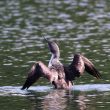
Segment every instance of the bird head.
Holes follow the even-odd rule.
[[[56,42],[47,40],[44,36],[45,41],[48,43],[48,46],[51,53],[55,55],[59,55],[60,51],[59,53],[59,48]]]

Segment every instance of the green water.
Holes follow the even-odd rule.
[[[78,52],[83,54],[90,59],[91,59],[101,73],[103,78],[102,80],[97,80],[92,77],[86,73],[83,77],[80,78],[75,81],[75,85],[86,84],[109,84],[110,80],[109,67],[110,69],[110,4],[109,0],[58,0],[1,0],[0,3],[0,87],[4,90],[3,87],[7,86],[18,87],[19,88],[24,82],[28,71],[32,65],[36,61],[42,61],[47,65],[51,55],[50,55],[46,44],[41,36],[44,36],[52,40],[57,40],[60,48],[61,54],[61,59],[60,59],[62,63],[69,64],[73,58],[73,54]],[[74,110],[109,110],[110,104],[110,92],[105,90],[101,91],[95,91],[97,90],[89,91],[78,91],[52,90],[54,89],[47,91],[29,91],[29,93],[24,95],[12,95],[13,90],[7,95],[3,90],[0,94],[0,110]],[[46,86],[50,85],[47,80],[41,79],[34,85]]]

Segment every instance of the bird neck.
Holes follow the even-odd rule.
[[[60,54],[59,53],[57,54],[52,54],[51,58],[49,62],[48,67],[51,67],[55,61],[59,61]]]

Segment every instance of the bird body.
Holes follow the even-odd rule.
[[[80,54],[75,54],[72,62],[70,65],[66,66],[61,63],[59,59],[60,57],[60,53],[58,45],[55,42],[49,41],[46,39],[45,40],[47,41],[50,51],[52,55],[48,65],[48,67],[42,62],[40,61],[36,62],[32,67],[28,74],[28,76],[22,88],[22,90],[26,88],[27,88],[27,89],[41,77],[47,78],[54,87],[58,89],[68,89],[72,88],[73,83],[71,82],[77,77],[79,77],[84,74],[84,71],[86,71],[98,79],[102,77],[101,76],[99,72],[94,66],[92,62],[82,55]]]

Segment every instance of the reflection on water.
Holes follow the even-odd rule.
[[[107,89],[105,86],[96,85],[92,86],[84,85],[83,84],[94,83],[101,83],[101,84],[105,83],[109,84],[110,80],[110,76],[109,73],[110,69],[109,65],[110,61],[110,22],[110,2],[107,0],[67,0],[61,1],[55,0],[17,0],[19,1],[11,0],[12,1],[6,0],[1,0],[0,3],[0,64],[0,86],[3,87],[8,86],[8,88],[1,88],[0,91],[1,96],[0,97],[0,103],[1,109],[6,110],[10,108],[12,110],[14,107],[14,110],[22,109],[30,110],[41,109],[46,109],[53,104],[54,100],[57,107],[57,99],[62,103],[59,103],[61,109],[73,110],[71,109],[80,110],[86,109],[93,110],[103,110],[103,108],[109,110],[109,105],[110,101],[108,97],[110,95],[109,92],[104,92],[105,90],[109,91],[110,88],[106,85]],[[50,53],[49,53],[46,45],[43,40],[42,35],[52,40],[57,40],[59,44],[61,52],[61,61],[66,64],[69,64],[71,61],[74,53],[78,52],[82,53],[90,59],[91,59],[103,76],[103,80],[96,80],[89,76],[85,74],[85,76],[80,78],[75,81],[75,84],[82,84],[73,89],[80,90],[73,95],[73,90],[70,94],[64,91],[47,91],[50,87],[48,89],[44,87],[45,94],[40,87],[39,92],[34,94],[25,91],[23,92],[17,88],[16,89],[18,93],[15,92],[15,88],[12,86],[21,86],[23,83],[26,75],[31,66],[34,62],[39,60],[44,62],[46,65],[48,62],[50,57]],[[42,79],[36,85],[49,85]],[[92,93],[84,92],[88,90],[95,90],[93,89],[104,93],[100,94],[99,92]],[[52,95],[56,95],[56,99],[50,98]],[[2,96],[4,93],[5,101]],[[51,100],[51,103],[45,102]],[[14,95],[14,97],[8,97]],[[28,97],[30,100],[25,98]],[[83,90],[81,89],[83,85]],[[49,106],[47,108],[46,104]],[[28,93],[25,95],[25,92]],[[31,99],[33,102],[31,103]],[[27,96],[23,97],[20,96]]]
[[[48,90],[50,89],[46,90],[49,91],[44,95],[43,93],[39,94],[37,92],[33,91],[31,91],[33,96],[29,96],[28,99],[32,104],[33,105],[31,109],[35,109],[48,110],[63,110],[67,109],[72,110],[72,109],[81,110],[85,110],[87,109],[92,110],[96,108],[98,110],[99,108],[99,110],[103,109],[104,106],[103,101],[104,100],[107,101],[106,106],[109,107],[110,99],[106,100],[106,96],[107,97],[110,95],[109,92],[95,91],[96,88],[94,87],[97,85],[88,85],[93,87],[91,88],[94,88],[93,91],[92,91],[88,89],[89,92],[85,91],[80,91],[81,90],[83,90],[83,85],[82,87],[79,85],[76,85],[75,88],[78,88],[80,86],[79,91],[77,91],[69,90],[71,91],[67,90],[56,90],[52,89]],[[102,85],[102,86],[106,88],[106,87],[108,88],[109,87],[110,89],[110,85]],[[31,90],[35,90],[34,86],[32,89],[31,87]],[[102,97],[103,100],[98,100],[101,98],[100,97]],[[36,90],[38,90],[37,87]],[[101,87],[101,85],[99,86]]]
[[[86,102],[84,101],[89,99],[86,99],[86,98],[83,94],[78,96],[78,100],[76,101],[78,104],[78,106],[79,110],[83,110],[87,109]]]
[[[66,110],[74,110],[72,109],[79,110],[94,110],[92,109],[99,110],[103,110],[105,105],[107,109],[108,107],[109,109],[110,100],[106,97],[109,97],[110,95],[109,91],[104,92],[96,91],[88,91],[90,92],[85,91],[61,90],[55,90],[48,87],[47,86],[47,90],[45,86],[44,92],[40,92],[44,88],[40,87],[32,87],[31,90],[27,91],[23,91],[19,89],[22,87],[0,87],[2,89],[6,90],[6,89],[10,91],[10,95],[9,93],[8,98],[5,96],[1,96],[0,98],[3,100],[0,100],[0,105],[2,105],[4,109],[4,107],[5,103],[3,103],[5,98],[6,102],[8,100],[10,105],[12,105],[12,106],[5,106],[5,110],[10,109],[10,110],[14,108],[15,110],[19,110],[15,107],[17,106],[27,110]],[[14,95],[13,93],[11,94],[12,91],[9,90],[11,89],[19,95]],[[100,96],[101,98],[103,100],[100,100]],[[40,89],[40,91],[38,90]],[[21,93],[21,97],[20,95]],[[6,104],[8,105],[8,103]],[[15,106],[13,106],[14,104]],[[106,88],[106,85],[105,86]]]
[[[73,98],[77,104],[76,105],[77,109],[80,110],[85,110],[86,109],[86,105],[85,100],[87,100],[85,96],[84,97],[82,93],[82,96],[80,93],[78,97],[77,95],[77,100],[75,96],[75,100],[71,93],[71,91],[61,90],[55,90],[49,93],[49,94],[45,96],[43,101],[42,102],[42,106],[43,110],[53,110],[51,109],[56,110],[64,110],[68,108],[69,108],[70,100],[71,102]],[[74,103],[73,104],[74,106]]]
[[[42,106],[43,110],[49,109],[49,110],[53,109],[58,110],[65,110],[63,109],[67,108],[66,102],[67,104],[67,98],[64,98],[65,94],[65,90],[60,90],[62,91],[58,90],[53,90],[55,91],[50,92],[48,95],[44,96],[44,100],[42,102]]]

